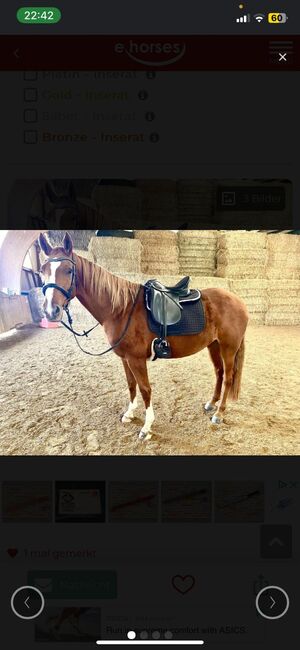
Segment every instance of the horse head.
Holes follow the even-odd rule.
[[[61,321],[64,308],[66,308],[71,299],[75,297],[76,293],[76,266],[73,257],[73,244],[69,233],[66,233],[61,247],[57,247],[53,248],[44,234],[40,234],[39,241],[41,249],[47,258],[42,265],[41,271],[43,282],[43,293],[45,297],[44,309],[46,316],[49,321]]]

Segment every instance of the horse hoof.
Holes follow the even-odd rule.
[[[222,418],[218,417],[217,415],[213,415],[211,419],[211,423],[215,425],[218,425],[222,423]]]
[[[213,406],[209,400],[204,406],[204,411],[208,413],[214,410],[215,410],[216,407],[214,405]]]
[[[131,423],[133,419],[134,418],[129,417],[124,414],[124,415],[120,417],[122,418],[120,418],[122,423],[126,424],[127,423]]]
[[[139,434],[139,440],[146,441],[151,439],[152,438],[152,434],[149,432],[144,432],[142,429]]]

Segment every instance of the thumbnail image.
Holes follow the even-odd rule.
[[[162,482],[161,489],[161,516],[163,522],[201,522],[205,523],[211,521],[212,513],[212,500],[211,483],[207,482],[187,481],[168,481]]]
[[[91,607],[47,607],[40,616],[35,624],[35,642],[59,642],[63,643],[72,642],[95,642],[100,637],[101,631],[101,613],[100,609]]]
[[[55,503],[55,521],[66,523],[93,523],[105,521],[105,482],[81,481],[66,481],[55,483],[55,492],[56,496]]]
[[[2,485],[2,521],[7,522],[21,523],[38,522],[51,522],[52,518],[52,486],[51,482],[27,481],[5,481]]]
[[[224,523],[251,523],[264,521],[264,483],[256,481],[217,481],[215,484],[214,499],[215,497],[215,522]]]
[[[111,482],[108,489],[109,493],[109,522],[156,522],[158,519],[158,483],[154,482],[127,482]]]

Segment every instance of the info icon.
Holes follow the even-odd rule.
[[[145,115],[145,119],[150,122],[153,121],[154,121],[155,117],[156,117],[154,112],[152,111],[147,111]]]
[[[151,133],[149,137],[150,142],[155,143],[157,143],[160,139],[160,138],[159,134],[154,132],[155,133]]]
[[[143,101],[149,98],[147,97],[149,96],[147,91],[142,89],[138,92],[138,96],[139,100]]]

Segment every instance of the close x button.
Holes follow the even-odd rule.
[[[31,620],[39,616],[43,610],[45,605],[45,601],[42,593],[35,587],[26,585],[19,588],[14,592],[11,598],[11,607],[14,614],[19,618],[26,620]]]
[[[294,44],[292,40],[286,41],[280,40],[276,41],[272,39],[269,43],[269,57],[270,63],[281,66],[293,64],[293,50]]]
[[[265,587],[257,594],[256,601],[256,608],[260,615],[265,618],[271,620],[275,620],[284,616],[287,612],[289,608],[289,598],[287,593],[281,587],[272,585]]]

